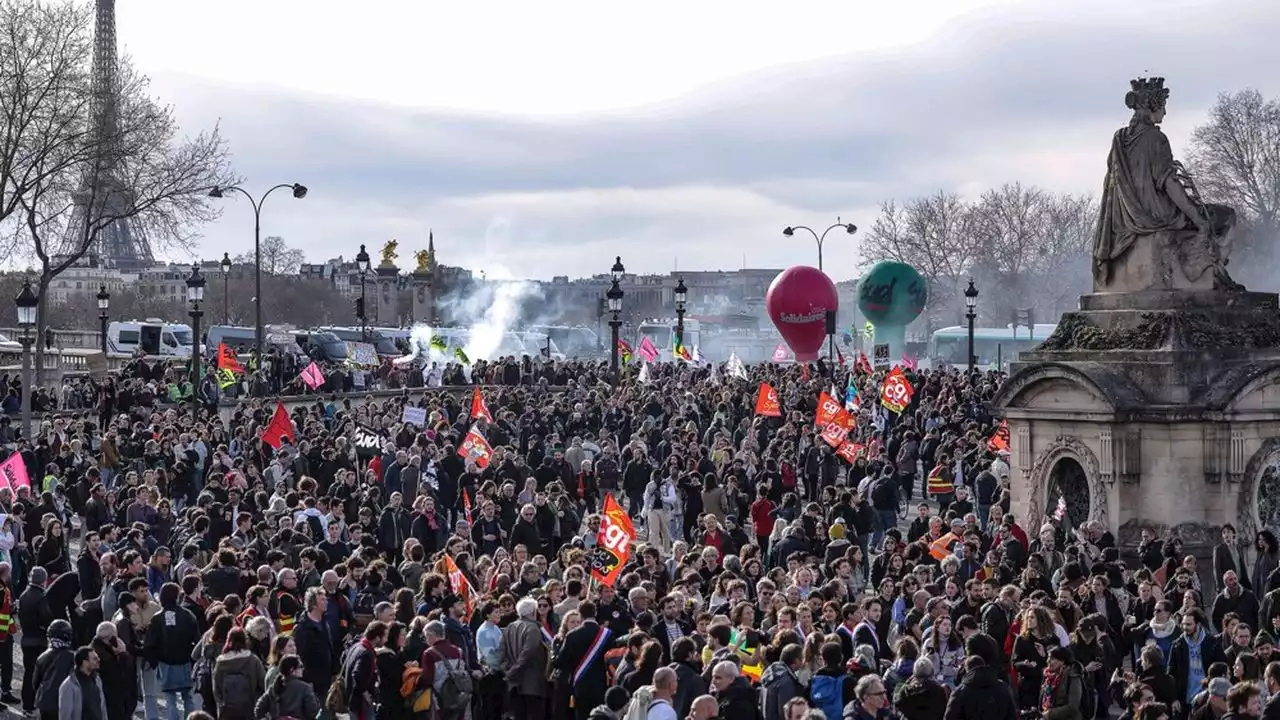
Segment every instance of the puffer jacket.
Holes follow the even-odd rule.
[[[33,680],[36,685],[36,708],[42,713],[56,714],[58,710],[60,685],[74,671],[74,651],[65,643],[55,640],[50,648],[37,657]]]

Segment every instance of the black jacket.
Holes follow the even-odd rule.
[[[994,668],[988,666],[978,668],[966,675],[947,702],[944,716],[945,720],[1018,720],[1018,705],[1009,685],[999,678]]]
[[[18,619],[22,630],[21,647],[28,648],[44,648],[48,646],[46,630],[54,618],[46,596],[44,588],[30,583],[18,599]]]
[[[46,649],[37,659],[32,680],[37,687],[35,700],[37,709],[43,713],[57,714],[59,689],[62,683],[74,669],[74,651],[67,647]]]
[[[293,638],[297,653],[303,664],[303,679],[311,684],[318,697],[324,697],[334,674],[334,644],[326,627],[304,614],[300,617],[294,631]]]
[[[200,640],[200,625],[190,611],[177,605],[163,608],[151,619],[146,637],[145,656],[149,662],[156,664],[163,663],[167,665],[184,665],[190,662],[192,652]]]

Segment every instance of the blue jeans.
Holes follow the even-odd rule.
[[[184,691],[168,691],[164,692],[167,702],[167,712],[168,720],[180,720],[196,710],[197,709],[193,702],[192,692],[189,689]],[[181,714],[178,709],[178,700],[181,697],[183,711]]]
[[[872,539],[872,546],[879,549],[882,545],[885,533],[888,529],[896,527],[898,516],[896,510],[877,510],[878,525]]]
[[[979,525],[982,531],[986,532],[988,525],[988,518],[990,507],[989,505],[977,504],[976,506],[976,510],[978,517]]]

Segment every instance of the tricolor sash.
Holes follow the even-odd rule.
[[[611,632],[607,626],[601,625],[598,630],[592,643],[575,670],[573,677],[573,683],[575,687],[594,660],[602,657],[603,649],[611,634]]]

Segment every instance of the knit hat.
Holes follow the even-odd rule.
[[[1254,637],[1253,644],[1255,648],[1265,645],[1274,645],[1275,641],[1272,635],[1265,631],[1261,631]]]
[[[840,540],[845,538],[845,526],[841,523],[833,523],[828,530],[829,539],[834,540]]]

